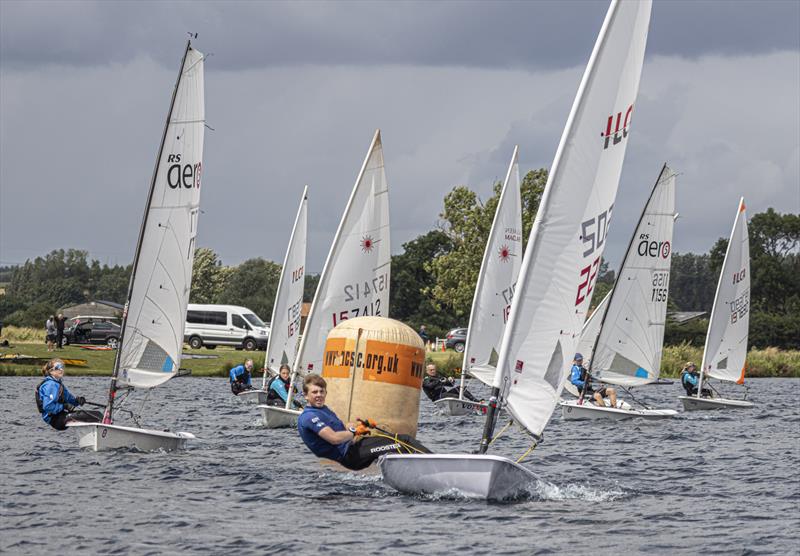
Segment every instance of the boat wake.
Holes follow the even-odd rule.
[[[581,484],[569,483],[565,485],[559,485],[538,479],[532,487],[531,492],[532,498],[549,501],[578,500],[582,500],[590,502],[601,502],[618,500],[628,494],[620,489],[605,489],[589,487]]]

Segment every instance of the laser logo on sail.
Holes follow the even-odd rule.
[[[628,129],[633,109],[633,104],[631,104],[625,113],[624,120],[621,111],[614,115],[610,115],[607,120],[605,133],[601,132],[601,135],[604,139],[604,150],[619,143],[628,136]]]

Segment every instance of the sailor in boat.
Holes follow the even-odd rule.
[[[699,372],[696,366],[693,362],[687,362],[680,374],[681,379],[681,383],[685,390],[688,396],[696,396],[698,391],[699,377]],[[702,388],[702,397],[712,397],[711,391],[707,388]]]
[[[37,386],[35,394],[37,407],[44,421],[57,430],[61,431],[65,430],[67,421],[72,420],[91,422],[99,422],[102,418],[102,414],[96,411],[75,410],[75,406],[85,405],[86,401],[83,396],[75,397],[68,390],[62,381],[64,374],[64,362],[60,359],[53,359],[44,365],[43,370],[44,380]]]
[[[459,386],[454,386],[455,382],[452,377],[447,377],[439,376],[435,364],[428,364],[426,368],[426,375],[423,381],[422,387],[425,393],[431,401],[436,401],[443,398],[459,398]],[[464,398],[476,402],[481,401],[476,398],[465,388],[463,392]]]
[[[579,391],[583,397],[592,397],[597,405],[601,407],[605,407],[604,398],[608,398],[612,407],[617,407],[616,389],[604,386],[598,390],[594,390],[591,385],[591,377],[587,369],[583,365],[583,357],[581,353],[576,353],[574,357],[573,364],[570,375],[570,381]]]
[[[360,470],[366,468],[381,456],[390,453],[431,453],[428,449],[407,435],[398,435],[379,429],[371,419],[360,419],[346,425],[325,404],[327,389],[326,381],[319,375],[309,373],[304,380],[303,389],[307,404],[298,419],[298,431],[306,446],[317,456],[335,461],[352,470]]]
[[[232,394],[237,395],[244,391],[253,389],[251,381],[251,374],[254,364],[252,359],[247,359],[243,365],[236,366],[229,371],[229,377]]]
[[[288,365],[284,364],[280,366],[279,374],[271,379],[268,383],[267,388],[268,392],[267,397],[267,405],[285,407],[287,400],[290,395],[290,369]],[[295,408],[300,408],[304,407],[293,397],[298,393],[295,387],[291,387],[291,396]]]

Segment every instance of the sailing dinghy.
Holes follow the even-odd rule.
[[[741,385],[744,384],[749,326],[750,274],[749,240],[744,199],[741,197],[719,279],[705,343],[699,382],[699,386],[703,385],[704,376]],[[701,397],[702,388],[698,387],[697,396],[679,396],[685,410],[734,409],[751,408],[755,404],[743,399],[728,399],[720,397]]]
[[[195,438],[191,433],[144,429],[137,426],[124,426],[114,423],[115,412],[134,389],[151,389],[178,375],[183,345],[183,335],[191,282],[198,219],[205,120],[204,113],[204,57],[188,41],[174,90],[150,187],[135,253],[120,335],[104,417],[101,423],[68,423],[69,427],[77,432],[80,446],[98,451],[119,448],[135,448],[141,451],[182,449],[187,439]]]
[[[462,415],[470,413],[485,413],[488,406],[485,402],[476,402],[464,398],[465,376],[470,375],[491,387],[496,368],[499,348],[505,326],[508,319],[517,279],[522,260],[522,227],[518,146],[514,150],[501,193],[489,235],[476,285],[466,339],[458,398],[443,398],[434,402],[437,406],[442,407],[451,415]]]
[[[341,321],[362,316],[389,316],[390,245],[388,186],[385,172],[380,129],[376,131],[357,178],[327,257],[311,307],[293,369],[293,377],[315,372],[321,373],[324,349],[328,333]],[[300,411],[288,408],[280,409],[286,418],[296,419]],[[275,408],[261,406],[264,411],[275,412]]]
[[[304,286],[307,238],[307,186],[303,192],[284,260],[272,313],[271,330],[266,353],[262,389],[258,390],[259,402],[258,407],[262,414],[264,426],[271,428],[289,427],[295,425],[299,412],[293,408],[293,385],[295,376],[291,374],[289,390],[285,407],[267,405],[267,375],[277,376],[282,365],[288,365],[290,369],[294,368],[299,340]],[[249,393],[244,391],[241,395]]]
[[[486,453],[493,437],[498,408],[505,408],[514,420],[532,436],[534,449],[557,403],[590,305],[595,279],[603,252],[611,208],[615,201],[644,55],[652,2],[617,2],[611,3],[562,135],[524,255],[511,312],[501,343],[479,454],[426,455],[386,455],[379,462],[385,483],[404,493],[451,493],[500,501],[525,496],[536,476],[518,462]]]
[[[675,201],[675,174],[664,164],[641,215],[625,255],[614,287],[584,326],[580,345],[586,340],[594,343],[587,352],[590,358],[588,370],[592,378],[602,382],[627,388],[649,384],[658,380],[662,356],[671,258]],[[652,420],[674,417],[678,413],[671,409],[636,408],[618,399],[616,407],[600,406],[587,399],[570,383],[571,391],[578,399],[560,402],[564,419],[607,419],[620,420],[634,417]]]

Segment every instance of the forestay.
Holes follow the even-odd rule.
[[[630,242],[612,292],[591,359],[590,369],[593,377],[608,383],[626,386],[635,386],[649,383],[658,379],[662,355],[671,259],[675,201],[675,174],[664,164]]]
[[[266,356],[267,367],[276,374],[284,363],[293,369],[296,356],[300,334],[301,313],[304,289],[305,266],[307,243],[307,188],[305,186],[290,238],[281,273],[271,319],[271,327]]]
[[[117,386],[150,388],[169,380],[178,372],[181,359],[186,314],[191,282],[199,210],[205,118],[204,107],[203,54],[188,45],[167,122],[144,218],[130,292],[124,315],[123,336],[118,366]]]
[[[390,249],[388,185],[385,174],[380,130],[377,130],[348,202],[325,264],[306,325],[297,360],[297,371],[302,372],[322,371],[322,357],[328,332],[341,321],[361,316],[389,316]]]
[[[605,244],[605,239],[615,199],[636,100],[650,17],[651,1],[615,2],[611,5],[584,75],[558,148],[525,254],[508,324],[502,343],[494,387],[507,390],[507,408],[515,419],[535,435],[540,435],[557,403],[586,317]]]
[[[749,325],[750,273],[749,240],[744,200],[742,197],[730,238],[718,284],[703,356],[703,373],[713,378],[743,384],[744,380]]]
[[[463,369],[486,384],[491,386],[495,371],[500,344],[505,326],[509,316],[514,292],[522,261],[522,229],[518,148],[515,147],[500,196],[482,261],[473,300],[465,346]]]

